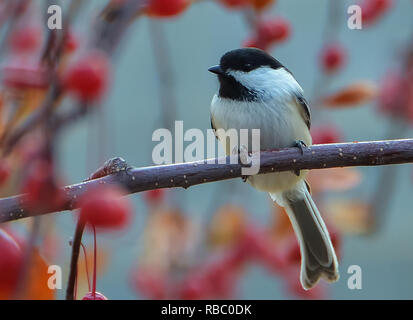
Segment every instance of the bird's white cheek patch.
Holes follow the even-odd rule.
[[[261,67],[249,72],[238,71],[229,69],[227,73],[233,77],[246,88],[250,90],[258,93],[267,98],[283,95],[293,94],[294,92],[302,93],[302,89],[293,76],[288,71],[283,68],[275,69],[268,67]]]

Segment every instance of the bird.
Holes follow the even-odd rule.
[[[311,122],[309,107],[302,88],[296,80],[291,71],[280,62],[265,51],[255,48],[242,48],[227,52],[221,58],[219,64],[207,70],[217,75],[219,82],[219,90],[213,97],[211,104],[211,125],[213,130],[246,129],[251,130],[260,129],[260,150],[270,150],[298,146],[303,153],[305,148],[311,146],[312,142],[310,131]],[[245,180],[255,189],[269,193],[270,197],[287,212],[300,246],[301,260],[300,280],[302,287],[306,290],[313,288],[318,282],[322,278],[328,282],[334,282],[339,280],[338,260],[327,228],[312,198],[309,186],[305,179],[309,170],[298,170],[296,171],[275,172],[248,176]],[[225,154],[230,155],[233,151],[226,147]],[[252,151],[250,145],[242,146],[250,152]],[[222,138],[218,137],[221,143],[227,146]]]

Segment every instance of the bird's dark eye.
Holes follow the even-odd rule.
[[[244,65],[245,70],[247,71],[251,71],[253,68],[251,64],[248,63]]]

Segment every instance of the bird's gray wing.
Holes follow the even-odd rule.
[[[301,95],[296,95],[295,99],[296,99],[297,104],[301,107],[301,114],[308,128],[310,129],[311,125],[311,118],[310,111],[309,109],[307,100]]]
[[[307,100],[304,97],[301,92],[295,94],[295,99],[298,105],[301,109],[300,112],[308,128],[310,129],[311,125],[311,119],[310,112]],[[289,68],[284,67],[285,70],[292,75],[293,79],[294,77],[293,73],[288,69]]]
[[[211,123],[211,127],[214,131],[214,133],[217,140],[218,138],[218,137],[216,133],[216,127],[215,127],[212,115],[211,114],[211,119],[210,117]]]

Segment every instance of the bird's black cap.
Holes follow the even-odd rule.
[[[257,93],[250,88],[246,88],[231,75],[226,72],[229,69],[236,71],[250,72],[251,71],[264,66],[275,69],[284,68],[289,72],[281,63],[263,50],[252,48],[243,48],[230,51],[223,55],[219,65],[207,69],[212,73],[217,74],[220,84],[219,97],[240,101],[255,101],[259,99]]]
[[[229,69],[240,71],[248,72],[263,66],[267,66],[276,69],[284,67],[280,62],[264,51],[259,49],[253,48],[242,48],[227,52],[220,60],[220,66],[224,72]]]

